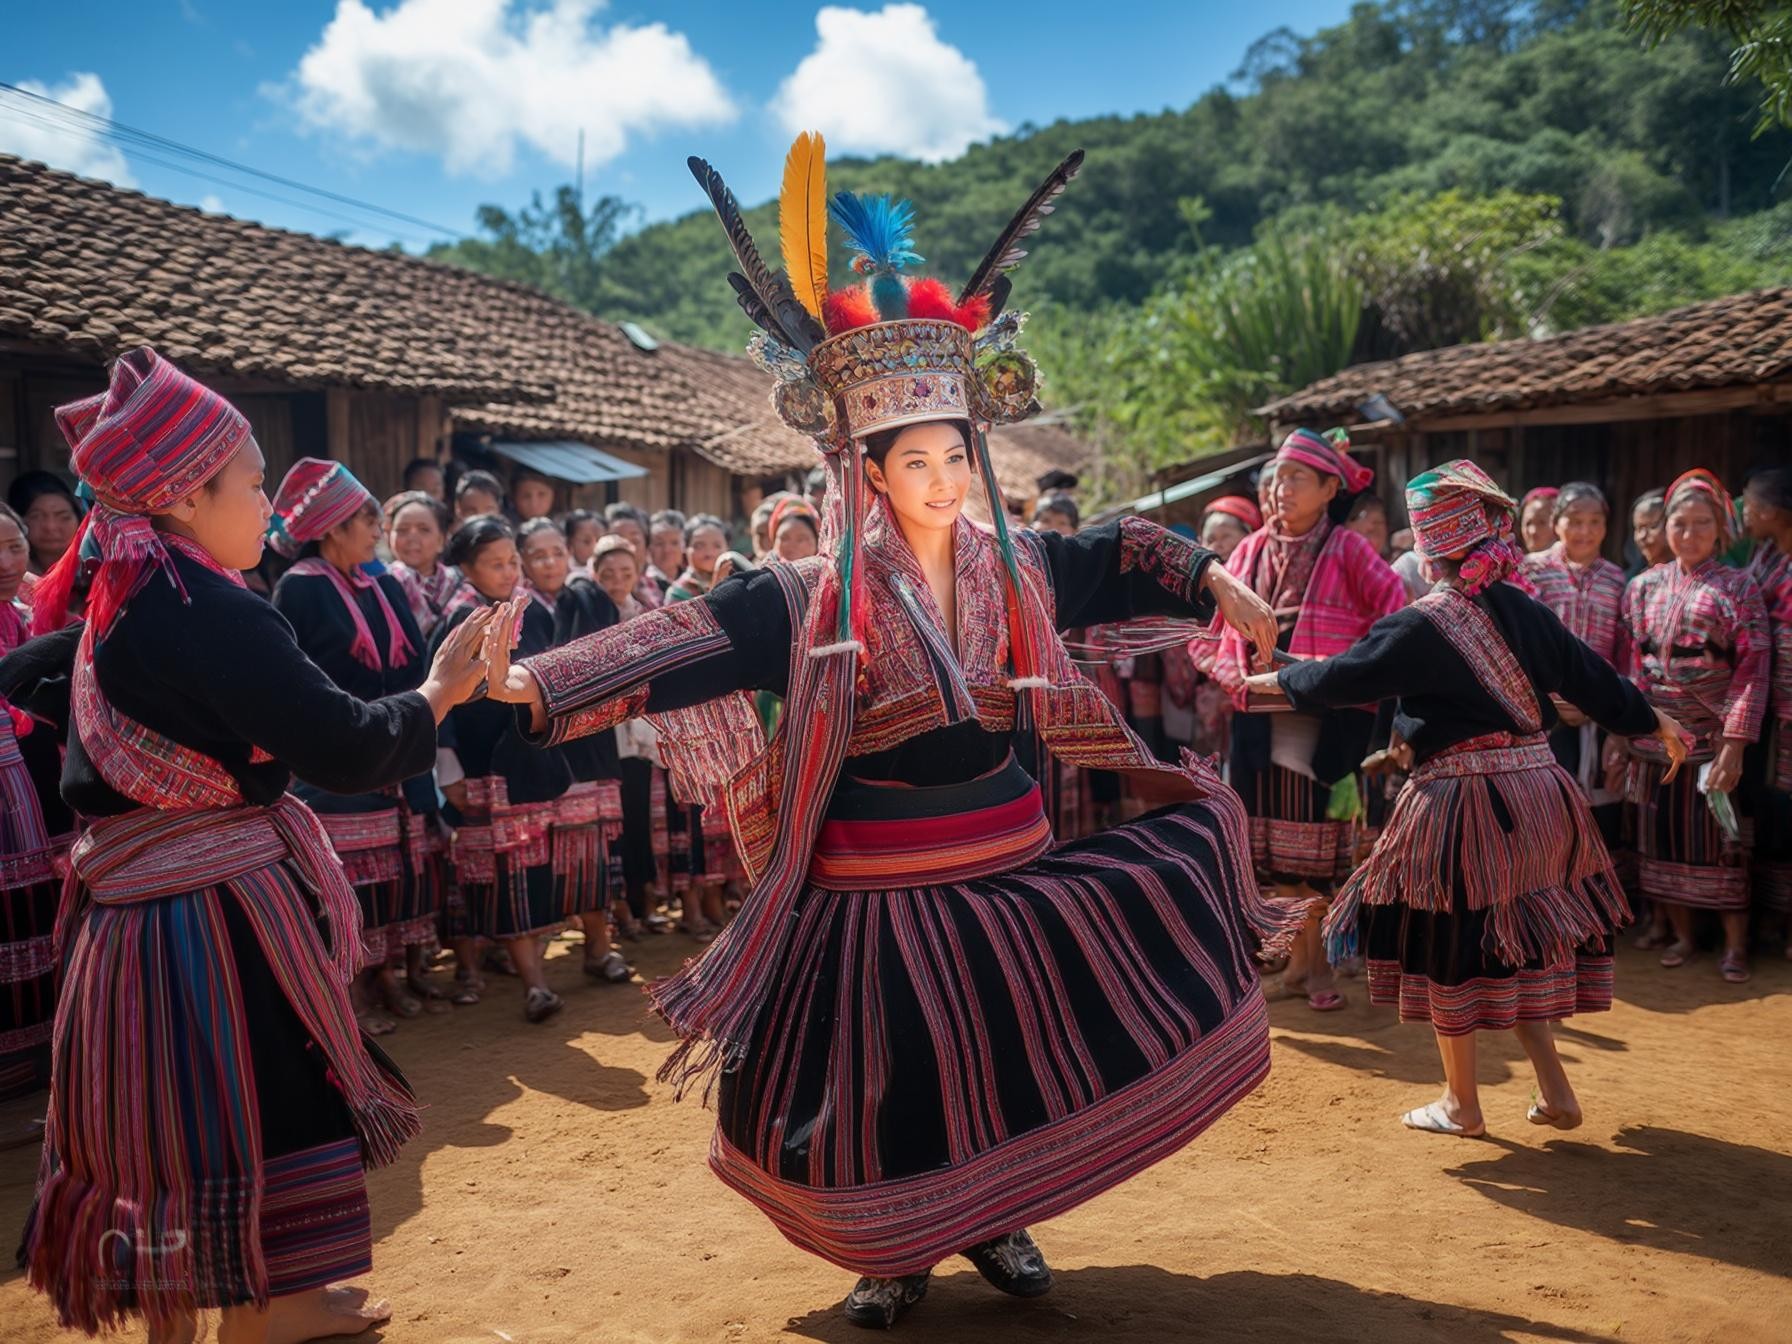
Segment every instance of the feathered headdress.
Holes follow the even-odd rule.
[[[781,271],[769,268],[747,229],[737,202],[713,166],[694,156],[688,164],[720,217],[739,266],[728,278],[744,312],[761,329],[749,345],[756,360],[776,378],[773,403],[784,422],[815,439],[829,462],[831,484],[823,545],[833,543],[840,590],[833,638],[810,649],[815,655],[864,650],[854,613],[861,613],[858,532],[863,510],[861,453],[847,450],[875,431],[931,420],[962,420],[972,425],[976,460],[992,505],[997,541],[1008,572],[1011,605],[1018,600],[1019,572],[981,426],[1018,421],[1037,410],[1038,370],[1015,345],[1024,316],[1005,312],[1011,272],[1026,255],[1022,242],[1035,232],[1084,161],[1081,149],[1064,159],[1017,210],[956,297],[943,282],[908,274],[924,260],[914,247],[912,204],[884,195],[827,194],[823,138],[806,132],[796,138],[786,159],[779,200]],[[851,249],[855,284],[830,288],[827,228],[830,217]],[[1015,680],[1028,684],[1037,668],[1016,620]]]

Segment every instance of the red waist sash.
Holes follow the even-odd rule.
[[[808,875],[811,885],[840,892],[949,884],[1002,873],[1029,863],[1052,844],[1052,835],[1037,786],[1011,758],[1004,768],[974,782],[937,788],[863,788],[855,790],[849,815],[829,815],[820,828]]]

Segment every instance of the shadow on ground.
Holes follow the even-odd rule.
[[[899,1326],[905,1344],[941,1344],[975,1339],[980,1344],[1041,1339],[1096,1340],[1113,1335],[1131,1339],[1239,1341],[1266,1344],[1360,1344],[1507,1344],[1514,1334],[1568,1344],[1606,1344],[1609,1338],[1514,1315],[1481,1312],[1389,1292],[1373,1291],[1316,1275],[1237,1272],[1202,1278],[1144,1265],[1086,1267],[1058,1272],[1055,1290],[1042,1300],[1018,1301],[1001,1297],[972,1271],[938,1277],[927,1296]],[[797,1337],[839,1344],[866,1339],[866,1332],[848,1323],[835,1307],[791,1319],[785,1329]]]

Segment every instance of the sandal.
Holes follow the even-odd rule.
[[[613,984],[626,982],[632,977],[633,969],[619,952],[612,949],[600,958],[586,959],[583,965],[583,972],[587,977],[600,982]]]
[[[481,995],[479,989],[474,987],[471,982],[457,982],[449,997],[448,1001],[455,1006],[472,1006],[478,1004],[481,1000]]]
[[[1669,944],[1662,953],[1658,963],[1664,968],[1674,969],[1684,965],[1693,958],[1696,950],[1692,943],[1677,940]]]
[[[1720,974],[1725,981],[1732,984],[1740,984],[1748,982],[1751,977],[1746,952],[1730,950],[1724,953],[1719,966]]]
[[[699,944],[706,944],[714,940],[716,934],[715,930],[706,925],[693,925],[686,923],[681,923],[678,930]]]
[[[1484,1138],[1486,1133],[1485,1123],[1471,1130],[1449,1119],[1440,1100],[1408,1112],[1402,1116],[1402,1124],[1407,1128],[1423,1132],[1472,1139]]]
[[[525,1018],[529,1023],[538,1024],[545,1021],[561,1010],[565,1002],[553,991],[543,988],[537,988],[528,990],[525,999]]]
[[[368,1011],[357,1015],[357,1022],[364,1034],[370,1037],[378,1037],[391,1034],[397,1030],[398,1026],[397,1022],[376,1012]]]
[[[1347,1006],[1347,1000],[1344,995],[1335,990],[1322,990],[1307,995],[1307,1004],[1311,1011],[1322,1013],[1338,1011]]]
[[[1527,1110],[1527,1119],[1532,1125],[1546,1126],[1565,1131],[1576,1129],[1582,1124],[1582,1114],[1565,1112],[1559,1114],[1551,1111],[1539,1100],[1534,1100]]]
[[[1277,1002],[1308,998],[1308,991],[1304,980],[1292,980],[1284,974],[1262,985],[1262,991],[1267,1002]]]
[[[645,917],[643,923],[648,933],[656,935],[668,935],[675,931],[675,925],[670,918],[660,913],[656,912]]]
[[[1634,940],[1633,946],[1640,950],[1654,950],[1667,946],[1670,941],[1670,935],[1665,932],[1649,929],[1638,935]]]

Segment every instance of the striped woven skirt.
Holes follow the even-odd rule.
[[[551,836],[551,865],[561,901],[560,912],[564,918],[604,910],[612,894],[620,895],[620,888],[611,886],[608,856],[620,839],[622,824],[622,801],[620,785],[614,780],[576,782],[555,802]]]
[[[1269,1067],[1267,1018],[1239,909],[1239,892],[1255,891],[1236,799],[1174,807],[1052,850],[1035,785],[1011,759],[1006,768],[971,784],[911,789],[841,787],[829,811],[807,888],[795,909],[796,927],[741,1066],[721,1075],[711,1165],[723,1181],[762,1210],[791,1242],[851,1271],[886,1276],[918,1272],[975,1243],[1066,1211],[1180,1149],[1262,1081]]]
[[[552,866],[551,833],[556,814],[556,802],[510,804],[506,780],[501,775],[467,779],[468,808],[454,837],[453,854],[467,935],[504,941],[557,930],[563,925],[563,895]]]
[[[1719,911],[1745,910],[1749,902],[1748,850],[1744,844],[1727,836],[1697,784],[1701,766],[1689,762],[1674,781],[1663,786],[1666,766],[1654,760],[1632,755],[1626,794],[1635,810],[1640,892],[1651,900]]]
[[[1547,1020],[1610,1009],[1613,982],[1610,936],[1629,921],[1628,905],[1584,795],[1540,735],[1519,739],[1498,733],[1462,743],[1418,765],[1402,790],[1373,853],[1342,890],[1326,925],[1328,950],[1336,961],[1355,944],[1365,957],[1371,1003],[1396,1006],[1402,1021],[1427,1022],[1442,1036],[1512,1028],[1518,1021]]]
[[[171,831],[143,860],[190,889],[111,904],[71,905],[72,931],[54,1034],[55,1068],[36,1200],[27,1218],[23,1244],[32,1285],[51,1296],[62,1324],[95,1333],[138,1315],[161,1327],[190,1311],[261,1301],[367,1272],[371,1262],[371,1229],[362,1167],[390,1161],[418,1125],[408,1088],[389,1058],[356,1030],[345,986],[319,939],[319,904],[302,865],[254,853],[257,840],[215,844],[197,825]],[[143,830],[144,812],[95,824],[90,836]],[[351,1105],[345,1075],[372,1080],[369,1104]],[[239,809],[214,815],[225,821],[272,810]]]
[[[391,949],[393,926],[403,918],[407,868],[405,818],[403,810],[393,802],[375,809],[355,811],[329,811],[319,791],[303,788],[293,791],[313,806],[340,860],[343,872],[354,888],[362,911],[363,967],[383,966]],[[402,933],[396,951],[403,948]],[[331,799],[338,806],[345,800]]]

